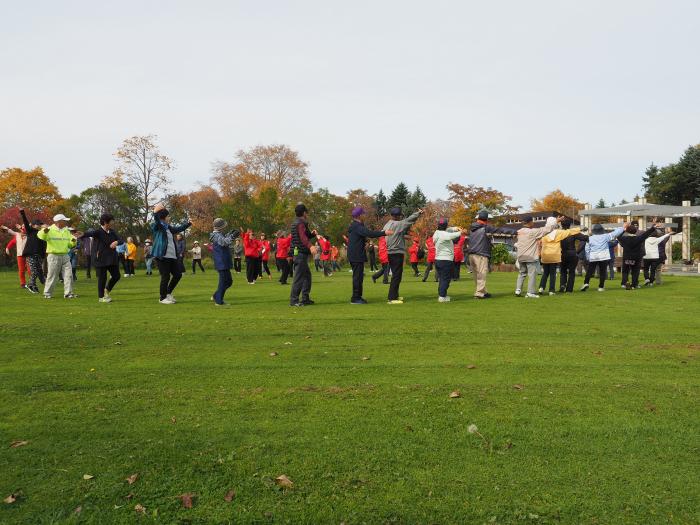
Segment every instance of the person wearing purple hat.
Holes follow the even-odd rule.
[[[348,229],[347,238],[347,257],[352,269],[353,279],[353,287],[351,300],[351,304],[366,304],[367,302],[363,297],[364,264],[367,262],[366,247],[367,238],[378,238],[387,235],[391,235],[394,231],[370,230],[363,224],[362,218],[365,212],[363,208],[359,206],[353,209],[351,213],[352,217],[352,221]]]

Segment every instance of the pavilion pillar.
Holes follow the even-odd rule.
[[[685,215],[682,219],[682,257],[684,261],[689,261],[691,258],[690,227],[691,222],[689,216]],[[691,207],[691,201],[687,200],[682,202],[682,207]]]
[[[586,228],[590,231],[591,223],[591,216],[589,215],[580,215],[580,225],[582,229]],[[587,203],[584,206],[584,210],[588,211],[592,209],[592,205]]]
[[[671,236],[666,244],[665,249],[667,260],[671,263],[673,263],[672,256],[672,250],[673,240]],[[667,217],[663,221],[668,224],[673,222],[673,218]]]

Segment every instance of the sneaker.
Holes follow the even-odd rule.
[[[247,283],[251,285],[253,285],[257,283],[254,281]]]
[[[78,295],[76,294],[70,293],[72,294],[68,294],[64,295],[64,298],[67,299],[73,299],[78,297]]]
[[[363,298],[359,298],[361,299],[355,299],[350,301],[351,304],[358,304],[360,305],[367,304],[367,301]]]
[[[215,306],[229,306],[229,304],[225,302],[219,303],[214,302]]]
[[[47,294],[44,294],[44,299],[52,299],[52,296]]]
[[[487,293],[483,294],[485,295],[482,297],[487,299],[492,297],[492,294],[491,294],[487,292]]]
[[[173,301],[166,296],[166,298],[159,301],[162,304],[175,304]]]
[[[598,292],[604,292],[605,290],[605,288],[599,287],[598,290]]]
[[[390,300],[386,303],[389,304],[403,304],[403,300],[399,299],[395,299],[397,300]]]
[[[589,287],[589,283],[588,285],[587,283],[585,284],[581,287],[580,291],[583,292],[587,291]]]
[[[561,286],[559,289],[560,294],[561,293],[565,293],[566,290],[565,287]]]
[[[38,289],[35,287],[27,286],[26,288],[29,293],[36,294],[38,293]]]
[[[553,296],[556,295],[555,292],[551,291],[549,292],[549,296]]]
[[[544,291],[544,290],[541,286],[538,290],[538,293],[542,294]]]
[[[644,284],[644,286],[648,286],[650,284],[650,280],[649,279],[645,279]]]
[[[371,278],[374,285],[375,283],[376,285],[376,279],[373,275]]]
[[[168,299],[174,304],[177,303],[177,302],[173,295],[171,294],[169,294],[165,297]]]
[[[628,285],[625,283],[626,284],[622,284],[621,287],[621,288],[625,289],[629,289]]]
[[[527,293],[525,296],[525,298],[534,298],[539,299],[540,296],[536,294],[532,293]]]
[[[305,306],[314,305],[315,303],[313,300],[309,299],[301,301],[301,303]]]
[[[124,274],[124,278],[128,278],[129,276],[129,274]]]
[[[442,303],[444,302],[448,302],[446,297],[443,297],[439,296],[438,298],[438,302]]]
[[[112,301],[111,297],[107,296],[98,299],[98,302],[103,303],[108,303],[112,302]]]
[[[520,289],[516,289],[515,291],[515,295],[519,297],[521,296],[522,291]]]
[[[304,305],[304,304],[300,302],[295,302],[297,303],[290,303],[290,307],[303,307]]]

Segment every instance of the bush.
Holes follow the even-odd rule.
[[[497,243],[493,245],[491,261],[492,264],[502,264],[500,263],[513,264],[515,261],[515,259],[510,251],[509,252],[508,246],[502,243]]]
[[[682,258],[682,243],[680,242],[674,242],[672,245],[672,260],[675,261],[680,261]]]

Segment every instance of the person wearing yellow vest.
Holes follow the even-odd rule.
[[[54,225],[46,226],[38,232],[37,237],[46,242],[47,262],[48,269],[44,292],[44,298],[51,299],[54,285],[62,271],[64,283],[64,298],[72,299],[78,296],[73,293],[73,276],[69,253],[72,248],[76,246],[76,238],[72,232],[68,230],[67,223],[71,220],[62,214],[56,214],[53,219]],[[74,234],[79,236],[79,231]]]

